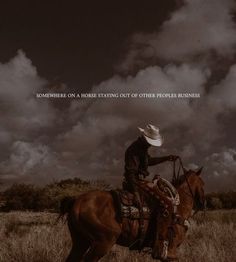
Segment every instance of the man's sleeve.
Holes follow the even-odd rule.
[[[169,160],[169,156],[159,157],[152,157],[148,155],[148,165],[151,166],[156,165]]]

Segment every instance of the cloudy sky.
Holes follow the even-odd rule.
[[[14,181],[43,183],[76,176],[88,179],[103,179],[112,184],[119,185],[122,181],[124,152],[127,146],[139,135],[137,127],[152,123],[159,126],[166,143],[160,148],[151,150],[150,154],[159,156],[171,154],[179,154],[188,168],[205,167],[203,172],[208,191],[233,189],[236,181],[236,145],[234,137],[236,125],[236,47],[235,0],[202,0],[168,1],[163,0],[128,4],[115,4],[102,1],[95,5],[66,4],[58,1],[42,6],[42,3],[32,5],[29,1],[23,1],[17,6],[10,6],[6,2],[1,10],[0,23],[1,38],[0,45],[0,114],[1,118],[0,133],[0,181],[6,184]],[[40,92],[147,93],[201,93],[200,99],[38,99],[35,94]],[[170,162],[151,169],[152,173],[158,172],[167,178],[171,176],[172,168]]]

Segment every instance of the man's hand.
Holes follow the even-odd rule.
[[[141,174],[144,178],[148,176],[149,176],[149,172],[146,170],[142,170],[141,172],[140,170],[140,176]]]
[[[175,161],[180,157],[175,155],[174,155],[170,155],[168,160],[171,161]]]

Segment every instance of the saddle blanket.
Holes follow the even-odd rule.
[[[131,220],[140,219],[141,217],[139,208],[135,205],[134,195],[126,191],[122,190],[112,190],[110,191],[116,204],[119,215],[121,219],[124,218],[133,219]],[[151,210],[147,205],[145,201],[143,201],[143,208],[142,206],[143,214],[142,219],[149,219],[151,214]]]

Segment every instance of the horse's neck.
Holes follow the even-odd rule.
[[[187,184],[188,183],[184,183],[178,187],[177,190],[179,194],[180,199],[180,203],[177,208],[178,214],[182,216],[183,218],[187,219],[191,216],[193,208],[194,201],[189,188]]]

